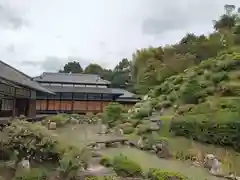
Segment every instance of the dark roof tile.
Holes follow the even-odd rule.
[[[39,82],[49,82],[66,83],[76,83],[93,84],[101,84],[105,85],[110,84],[110,82],[102,79],[99,75],[91,74],[71,73],[55,73],[45,72],[40,76],[34,78],[34,79]]]
[[[50,90],[54,92],[82,92],[95,93],[110,94],[123,95],[123,93],[119,92],[114,92],[109,88],[90,87],[77,87],[61,86],[45,86],[45,85],[43,86]]]
[[[31,89],[48,93],[53,93],[47,89],[43,87],[38,83],[32,80],[31,77],[28,76],[20,71],[5,63],[1,61],[0,62],[0,77],[14,83],[18,85],[27,87]]]

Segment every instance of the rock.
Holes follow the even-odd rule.
[[[205,156],[204,163],[204,167],[208,169],[211,174],[216,175],[223,173],[220,171],[222,171],[221,168],[221,164],[217,158],[212,154],[208,154]]]
[[[56,130],[57,126],[55,122],[50,122],[48,125],[48,129],[51,130]]]
[[[143,147],[143,140],[141,136],[137,143],[138,148],[139,147]]]
[[[25,169],[29,170],[30,168],[30,164],[29,160],[25,159],[24,159],[19,163],[19,167]]]
[[[124,133],[122,129],[120,127],[119,131],[120,135],[123,135]]]
[[[79,121],[76,119],[71,119],[70,122],[72,124],[79,124]]]
[[[101,132],[99,133],[103,134],[106,134],[107,128],[107,126],[102,124],[101,127]]]
[[[152,149],[156,152],[158,151],[158,149],[156,145],[152,145]]]
[[[157,151],[158,150],[162,150],[163,148],[163,144],[160,143],[156,144]]]

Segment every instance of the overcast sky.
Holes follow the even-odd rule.
[[[216,19],[223,11],[224,4],[231,4],[240,5],[239,0],[0,0],[0,59],[9,64],[32,76],[38,75],[44,71],[56,71],[70,60],[78,60],[83,67],[90,63],[97,63],[106,68],[112,68],[124,57],[131,58],[132,54],[137,49],[152,46],[156,46],[173,43],[181,39],[182,36],[189,32],[198,34],[203,33],[207,34],[212,31],[212,20]]]

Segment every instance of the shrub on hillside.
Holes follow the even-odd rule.
[[[188,115],[179,118],[171,123],[171,130],[178,136],[183,136],[205,143],[214,144],[224,146],[230,146],[240,152],[240,146],[239,142],[240,136],[240,116],[239,112],[233,112],[226,110],[221,110],[210,114]]]
[[[212,78],[211,76],[213,82],[216,84],[220,83],[220,82],[228,79],[228,77],[227,72],[223,71],[221,72],[220,72],[212,74]]]
[[[172,102],[167,100],[165,101],[159,102],[156,106],[155,108],[159,110],[163,108],[167,108],[171,106],[172,104]]]
[[[142,175],[142,170],[140,165],[133,161],[128,158],[128,157],[121,154],[119,155],[114,157],[113,160],[113,168],[117,175],[123,177],[138,177]]]
[[[189,81],[182,90],[180,98],[181,98],[184,103],[189,104],[196,104],[198,103],[199,95],[199,91],[200,93],[202,89],[197,81],[198,80],[189,80]]]
[[[147,175],[149,179],[154,180],[187,180],[188,178],[182,174],[177,172],[178,173],[174,172],[171,172],[163,171],[159,169],[150,169]]]
[[[150,124],[139,124],[136,129],[137,134],[140,135],[147,133],[150,131]]]
[[[103,116],[103,122],[109,125],[109,127],[113,127],[114,126],[114,122],[121,119],[122,118],[121,115],[123,111],[123,106],[121,104],[114,102],[112,103],[111,103],[104,109]]]

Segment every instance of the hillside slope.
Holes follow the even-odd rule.
[[[204,142],[223,145],[230,146],[240,150],[237,142],[240,137],[240,109],[240,53],[235,49],[219,53],[220,54],[215,58],[209,59],[202,62],[197,66],[186,70],[182,73],[168,78],[159,85],[154,88],[140,103],[136,104],[134,108],[129,111],[131,117],[135,119],[138,118],[145,118],[158,111],[165,115],[169,115],[174,116],[171,129],[177,135],[183,136]]]

